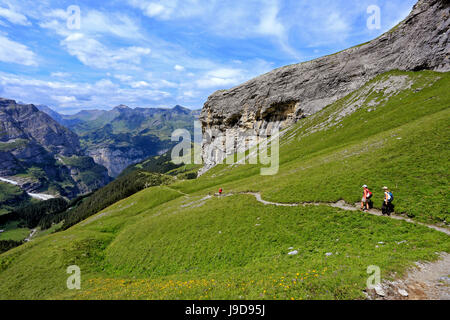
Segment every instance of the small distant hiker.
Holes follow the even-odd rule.
[[[371,191],[369,190],[367,185],[363,185],[362,188],[364,189],[363,192],[363,196],[361,202],[361,211],[368,211],[369,209],[369,204],[373,195]]]
[[[394,197],[391,191],[385,186],[384,188],[383,186],[384,196],[382,207],[382,214],[385,215],[385,214],[389,216],[394,210],[394,206],[392,203]]]
[[[221,187],[219,190],[219,195],[222,195],[223,189]]]

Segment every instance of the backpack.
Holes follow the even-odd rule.
[[[387,201],[392,202],[394,199],[394,197],[392,192],[388,192],[389,198],[389,200]]]
[[[371,191],[369,189],[367,192],[367,197],[365,198],[369,199],[373,197],[371,196],[373,195]]]

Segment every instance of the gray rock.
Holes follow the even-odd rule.
[[[386,296],[386,294],[384,290],[380,284],[379,284],[375,286],[374,289],[377,295],[382,296],[382,297]]]
[[[214,151],[224,145],[218,137],[224,134],[226,129],[232,129],[237,136],[261,134],[267,133],[273,127],[284,128],[309,115],[315,113],[339,99],[354,91],[379,74],[395,69],[413,71],[428,69],[442,72],[450,70],[449,39],[450,16],[449,11],[450,2],[445,0],[419,0],[407,18],[394,28],[370,42],[327,56],[307,62],[281,67],[228,90],[217,91],[209,97],[202,110],[200,118],[204,133],[202,147],[202,155],[205,166],[200,175],[215,165],[217,161]],[[237,139],[237,150],[244,148],[245,139]]]
[[[402,289],[401,290],[399,287],[398,292],[401,296],[407,297],[408,296],[408,292],[406,290]]]
[[[104,166],[108,169],[108,172],[111,177],[116,177],[126,168],[131,164],[134,164],[142,161],[150,156],[143,151],[137,148],[130,147],[118,149],[114,146],[107,146],[103,147],[95,146],[86,150],[87,154],[94,159],[95,162]]]
[[[298,251],[296,250],[289,252],[288,255],[297,255],[298,253]]]

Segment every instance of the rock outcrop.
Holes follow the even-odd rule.
[[[228,130],[239,136],[265,134],[272,128],[283,128],[292,124],[302,118],[312,114],[359,88],[377,75],[395,69],[410,71],[415,71],[427,69],[443,72],[450,71],[450,46],[449,41],[450,9],[450,1],[442,0],[420,0],[406,19],[390,31],[367,43],[327,56],[307,62],[279,68],[231,89],[217,91],[209,97],[202,110],[200,118],[203,131],[202,156],[205,166],[201,174],[216,164],[216,160],[212,155],[217,148],[221,148],[223,142],[217,138]],[[237,138],[237,148],[240,149],[239,142],[245,140]]]
[[[113,177],[117,177],[122,171],[130,165],[141,161],[145,159],[145,155],[144,151],[136,148],[131,147],[125,148],[114,148],[110,146],[106,146],[104,147],[92,148],[92,150],[87,150],[88,154],[93,158],[95,162],[104,166],[108,169],[109,175]]]

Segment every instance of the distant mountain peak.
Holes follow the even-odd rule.
[[[131,109],[131,108],[125,105],[121,104],[117,106],[113,109],[118,110],[126,110]]]
[[[186,113],[186,114],[191,112],[191,110],[187,108],[183,107],[179,105],[176,105],[176,106],[172,108],[172,112],[173,111],[181,113]]]
[[[3,105],[3,107],[7,106],[11,104],[16,104],[16,101],[11,99],[8,99],[0,97],[0,107],[2,107]]]

